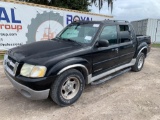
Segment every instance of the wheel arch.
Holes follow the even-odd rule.
[[[88,70],[84,65],[80,64],[72,64],[74,65],[70,65],[65,67],[58,72],[57,75],[59,75],[66,71],[67,70],[71,69],[75,69],[81,72],[85,80],[85,84],[86,83],[88,82],[88,78],[89,72]]]
[[[148,51],[148,47],[147,43],[144,42],[142,43],[138,46],[137,51],[135,55],[135,59],[141,52],[144,53],[145,57],[147,56]]]
[[[140,52],[144,53],[145,57],[147,56],[147,48],[145,48]]]
[[[75,69],[81,72],[84,77],[86,84],[88,81],[88,77],[91,71],[91,66],[89,62],[85,59],[81,58],[69,58],[69,59],[61,61],[62,62],[59,62],[50,69],[47,75],[48,76],[58,76],[64,72],[65,71],[71,69]]]
[[[145,57],[147,56],[147,46],[143,46],[145,47],[142,47],[139,51],[137,55],[138,56],[141,52],[144,53]]]

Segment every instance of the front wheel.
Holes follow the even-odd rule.
[[[84,78],[82,74],[82,73],[75,69],[72,69],[68,70],[63,73],[59,76],[58,77],[55,81],[51,87],[50,94],[51,99],[56,103],[61,106],[67,106],[72,104],[78,100],[78,99],[81,95],[83,91],[85,84]]]
[[[144,53],[141,53],[137,56],[135,65],[132,67],[132,70],[136,72],[140,71],[143,67],[145,59],[145,57]]]

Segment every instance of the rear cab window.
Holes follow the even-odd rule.
[[[130,37],[130,34],[129,29],[130,31],[129,25],[119,25],[119,28],[120,32],[119,30],[120,38],[120,43],[124,43],[129,42],[131,41]]]

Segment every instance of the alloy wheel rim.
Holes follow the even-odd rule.
[[[61,90],[61,94],[63,98],[68,100],[74,98],[77,94],[80,88],[80,83],[78,78],[76,77],[68,77],[62,85]]]
[[[138,62],[138,69],[142,69],[141,68],[143,64],[144,60],[143,56],[141,56]]]

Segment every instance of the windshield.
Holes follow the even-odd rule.
[[[58,37],[64,40],[68,40],[79,43],[84,44],[90,44],[92,41],[94,37],[97,32],[98,28],[99,28],[100,24],[82,24],[78,23],[76,24],[72,24],[66,27],[66,28],[61,34],[60,33]]]

